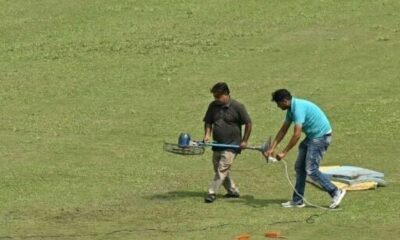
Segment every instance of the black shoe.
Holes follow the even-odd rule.
[[[224,198],[240,198],[240,194],[237,192],[233,192],[235,193],[228,193],[224,195]]]
[[[205,203],[211,203],[216,200],[216,195],[214,194],[208,194],[205,198],[205,200],[204,198]]]

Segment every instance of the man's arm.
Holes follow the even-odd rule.
[[[212,128],[212,124],[208,123],[205,123],[204,126],[205,133],[204,136],[203,141],[206,142],[210,141],[211,137]]]
[[[282,140],[285,136],[289,128],[291,123],[286,121],[285,121],[278,132],[276,136],[271,144],[269,150],[268,148],[267,154],[268,156],[272,154],[276,147]]]
[[[301,137],[302,127],[301,125],[296,124],[294,127],[294,131],[293,135],[290,140],[288,144],[281,153],[277,154],[277,159],[279,160],[283,159],[292,148],[296,145],[300,138]]]
[[[247,145],[248,140],[250,136],[252,129],[252,123],[250,122],[248,123],[246,123],[245,126],[244,134],[242,140],[240,144],[240,146],[242,149],[246,147]]]

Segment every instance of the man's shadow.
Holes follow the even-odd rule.
[[[266,199],[262,199],[256,198],[252,195],[244,195],[237,199],[223,199],[227,202],[234,204],[239,204],[239,203],[247,205],[254,208],[258,208],[267,207],[270,205],[279,205],[283,202],[288,200],[284,199],[271,199],[273,198]]]
[[[176,200],[182,198],[201,198],[205,196],[205,193],[203,192],[185,191],[171,191],[169,192],[160,194],[156,194],[149,197],[150,200]]]
[[[254,208],[259,208],[266,207],[270,205],[279,205],[283,202],[288,200],[284,199],[258,199],[251,195],[243,195],[239,198],[226,198],[221,194],[217,194],[217,201],[223,201],[232,204],[242,204],[247,205]],[[166,193],[160,194],[156,194],[149,197],[150,200],[160,200],[171,201],[180,199],[185,198],[198,198],[198,200],[203,202],[204,197],[206,196],[206,192],[184,191],[171,191]]]

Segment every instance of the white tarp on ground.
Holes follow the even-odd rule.
[[[364,168],[351,166],[321,166],[320,171],[328,176],[329,179],[339,188],[349,190],[359,190],[374,189],[380,186],[386,186],[386,182],[384,179],[384,174],[376,171]],[[318,185],[308,177],[307,180],[309,182]]]

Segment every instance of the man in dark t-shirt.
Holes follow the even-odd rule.
[[[239,145],[241,149],[226,147],[213,147],[213,159],[212,159],[215,175],[208,190],[208,194],[205,198],[205,203],[211,203],[216,199],[216,195],[220,186],[223,185],[227,192],[225,197],[232,198],[236,198],[240,197],[238,189],[229,175],[231,166],[234,160],[241,150],[246,147],[252,128],[251,120],[243,104],[231,98],[229,89],[226,83],[221,82],[214,85],[210,92],[213,94],[215,100],[209,104],[208,108],[203,120],[205,124],[205,135],[203,140],[206,142],[210,141],[212,135],[214,141],[218,143],[234,145]],[[246,125],[243,136],[242,135],[242,125]]]

